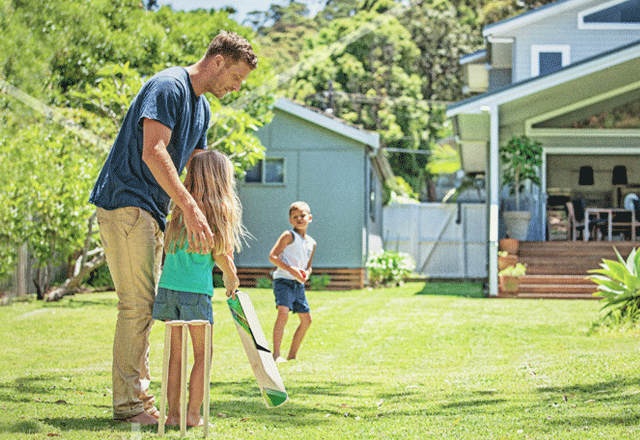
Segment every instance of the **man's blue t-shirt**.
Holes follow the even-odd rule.
[[[196,98],[187,70],[182,67],[172,67],[156,74],[144,84],[130,106],[118,135],[97,180],[90,197],[89,202],[99,207],[109,210],[125,207],[138,207],[150,212],[164,232],[166,225],[166,218],[169,208],[170,198],[158,183],[142,159],[143,143],[143,118],[155,120],[173,130],[167,150],[179,174],[181,173],[194,149],[206,149],[207,141],[206,135],[211,115],[210,106],[203,94]]]

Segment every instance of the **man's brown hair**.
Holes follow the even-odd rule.
[[[235,61],[241,60],[245,62],[254,70],[257,66],[257,55],[255,54],[251,45],[246,39],[233,32],[228,32],[223,30],[212,40],[208,48],[205,57],[212,57],[219,54],[226,58],[229,58]]]

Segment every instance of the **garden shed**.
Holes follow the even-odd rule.
[[[279,99],[274,106],[274,116],[271,122],[258,130],[257,135],[266,149],[266,157],[247,173],[238,190],[244,209],[244,224],[253,236],[246,247],[235,257],[242,286],[253,286],[261,278],[270,278],[270,273],[276,268],[268,261],[268,254],[280,234],[291,227],[288,221],[288,211],[290,204],[301,199],[309,204],[314,218],[307,231],[318,243],[313,262],[314,275],[328,274],[332,280],[327,288],[336,290],[362,288],[366,280],[365,263],[368,255],[382,249],[382,206],[383,182],[393,177],[390,166],[379,148],[379,135],[360,129],[321,111],[301,105],[287,99]]]

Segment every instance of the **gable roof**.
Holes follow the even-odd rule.
[[[559,0],[505,20],[485,26],[483,30],[483,36],[485,37],[506,32],[516,28],[526,26],[534,22],[559,13],[586,3],[592,3],[592,0]]]
[[[283,111],[342,135],[346,137],[369,146],[375,153],[379,148],[379,141],[380,137],[379,133],[370,132],[365,130],[348,124],[347,122],[319,111],[296,103],[286,98],[279,98],[275,104],[275,108]]]
[[[635,42],[566,66],[556,71],[527,79],[498,90],[486,93],[447,106],[447,116],[449,117],[466,112],[477,113],[482,106],[495,103],[500,104],[511,101],[520,97],[529,95],[590,74],[596,72],[611,68],[616,65],[632,60],[640,60],[640,40]]]

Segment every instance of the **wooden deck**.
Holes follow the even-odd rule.
[[[329,275],[330,281],[327,290],[345,290],[362,289],[365,285],[365,268],[313,268],[312,276],[321,276],[325,274]],[[259,280],[264,278],[270,281],[275,267],[238,267],[237,271],[241,287],[256,287]],[[220,273],[220,271],[216,266],[213,273]],[[310,288],[309,283],[305,287]]]
[[[518,254],[518,262],[527,264],[527,274],[521,278],[519,291],[515,294],[510,294],[500,291],[498,297],[565,299],[601,299],[593,294],[597,292],[595,284],[586,278],[590,269],[598,269],[603,258],[617,260],[614,247],[619,251],[623,258],[626,258],[633,248],[640,248],[640,242],[613,242],[554,241],[550,242],[520,242]]]

